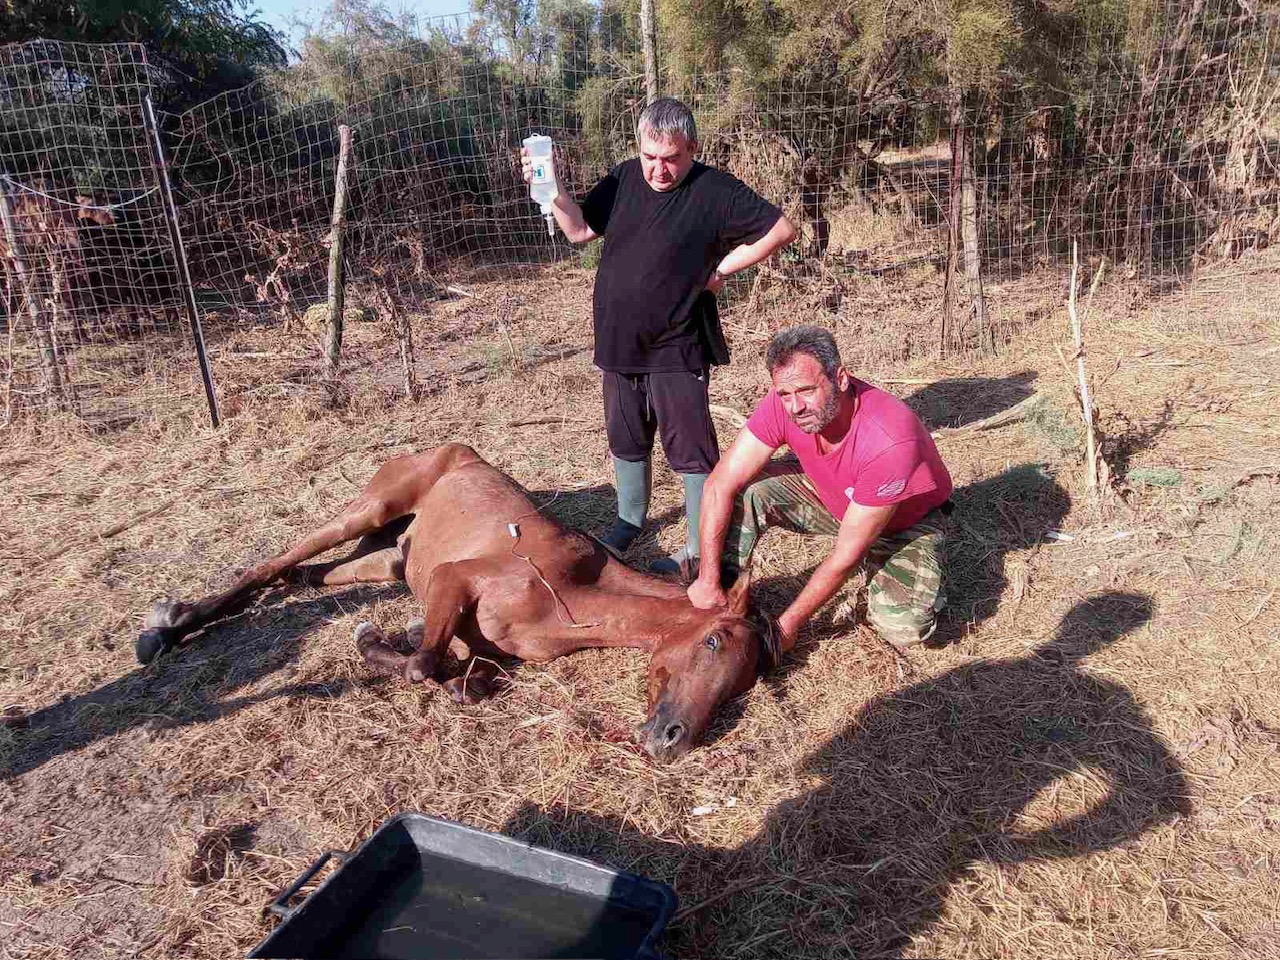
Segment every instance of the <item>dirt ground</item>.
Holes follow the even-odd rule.
[[[821,614],[788,662],[722,713],[707,744],[671,767],[654,766],[626,738],[643,713],[644,655],[635,651],[588,652],[546,665],[512,665],[510,686],[482,706],[456,708],[440,690],[373,678],[356,655],[351,633],[363,618],[397,629],[414,614],[403,588],[275,591],[144,669],[131,645],[150,603],[225,586],[235,571],[284,547],[352,497],[382,459],[449,440],[469,442],[573,526],[596,530],[612,515],[611,479],[589,339],[590,273],[570,267],[454,278],[474,295],[441,302],[414,319],[421,399],[402,399],[396,341],[380,324],[352,324],[340,383],[324,384],[312,336],[265,327],[214,327],[209,340],[227,423],[209,430],[183,353],[155,360],[146,385],[170,398],[155,414],[109,434],[62,422],[8,427],[0,453],[0,785],[0,958],[241,956],[273,927],[262,908],[324,849],[352,847],[394,813],[414,809],[527,839],[672,883],[682,903],[663,948],[676,957],[1276,957],[1280,925],[1280,417],[1280,257],[1270,251],[1215,268],[1186,288],[1119,277],[1101,289],[1087,319],[1090,369],[1116,493],[1095,499],[1085,487],[1061,269],[1051,266],[990,284],[1002,345],[996,356],[934,355],[937,275],[821,277],[742,292],[725,321],[736,359],[713,378],[713,402],[746,413],[766,386],[759,357],[771,331],[799,319],[831,325],[854,372],[907,398],[935,429],[965,426],[1040,392],[1027,418],[995,430],[944,434],[938,443],[958,485],[948,568],[949,611],[938,644],[897,655],[842,609]],[[776,612],[822,555],[822,543],[772,533],[758,553],[756,600]],[[676,478],[660,467],[650,535],[633,554],[640,563],[683,542]]]

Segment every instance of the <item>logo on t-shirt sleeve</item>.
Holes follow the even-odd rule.
[[[883,484],[876,490],[876,497],[880,499],[884,499],[898,496],[904,491],[907,484],[907,479],[896,479]]]

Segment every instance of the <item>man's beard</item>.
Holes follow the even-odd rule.
[[[821,409],[812,413],[812,418],[802,423],[793,419],[799,429],[806,434],[816,434],[821,432],[836,418],[839,409],[840,395],[838,390],[832,392],[827,401]]]

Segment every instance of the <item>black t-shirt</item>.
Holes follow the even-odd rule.
[[[620,164],[594,186],[582,204],[584,218],[593,231],[605,238],[594,290],[595,365],[616,374],[701,370],[715,361],[709,343],[718,332],[714,296],[701,295],[715,267],[732,248],[762,239],[778,220],[782,213],[733,176],[696,162],[680,185],[668,192],[654,191],[644,179],[639,157]]]

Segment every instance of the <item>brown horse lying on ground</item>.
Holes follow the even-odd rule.
[[[354,635],[361,654],[373,669],[418,683],[431,677],[443,683],[457,702],[470,704],[486,696],[497,665],[487,658],[499,653],[541,662],[591,647],[627,646],[650,650],[647,719],[635,736],[654,759],[673,760],[699,741],[718,705],[752,687],[759,668],[778,658],[771,631],[758,631],[747,618],[748,577],[744,574],[730,592],[727,610],[699,610],[690,604],[682,587],[640,574],[613,558],[600,544],[542,515],[516,483],[464,445],[453,444],[385,463],[355,500],[333,519],[290,550],[247,571],[227,591],[196,602],[161,601],[154,607],[136,644],[137,658],[144,664],[188,635],[233,610],[259,589],[284,576],[314,586],[406,580],[426,616],[410,624],[407,638],[417,646],[412,654],[397,653],[375,625],[362,622]],[[353,554],[339,561],[298,567],[302,562],[356,537],[361,538]],[[460,676],[445,680],[442,659],[447,648],[465,664]]]

